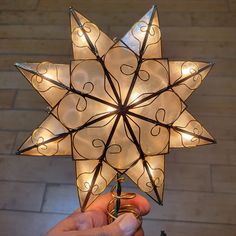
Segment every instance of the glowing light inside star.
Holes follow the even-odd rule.
[[[198,68],[199,69],[197,65],[195,63],[189,62],[187,62],[183,65],[182,70],[182,74],[183,76],[187,76],[192,74],[198,72]]]
[[[131,101],[135,101],[135,102],[139,100],[139,98],[140,94],[137,92],[133,92],[131,95]]]
[[[192,140],[193,136],[189,134],[183,133],[181,134],[184,139],[190,141]]]

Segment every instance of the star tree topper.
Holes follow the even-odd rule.
[[[154,199],[158,203],[162,205],[164,181],[164,155],[168,153],[170,148],[192,147],[216,142],[212,137],[193,116],[188,113],[184,102],[201,83],[212,67],[211,63],[195,61],[176,61],[162,58],[161,45],[161,36],[156,5],[142,17],[121,40],[114,42],[95,25],[75,10],[70,7],[71,31],[74,59],[68,64],[53,64],[48,62],[38,63],[16,63],[16,66],[38,92],[47,102],[51,108],[49,115],[24,143],[18,150],[18,154],[41,156],[72,156],[76,164],[76,174],[79,199],[83,210],[95,200],[97,196],[103,192],[117,173],[125,174],[144,192]]]

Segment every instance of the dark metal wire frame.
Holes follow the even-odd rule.
[[[150,123],[164,127],[169,130],[171,128],[175,130],[186,134],[190,134],[195,137],[213,143],[216,141],[206,137],[186,131],[180,127],[175,127],[171,125],[164,124],[156,120],[151,119],[135,113],[129,110],[153,98],[158,96],[162,93],[175,87],[212,66],[214,64],[210,64],[200,69],[196,72],[179,80],[172,84],[149,95],[138,101],[128,105],[129,100],[138,77],[141,66],[150,29],[151,28],[156,9],[154,5],[152,13],[139,55],[136,54],[139,58],[137,67],[134,74],[131,84],[124,102],[122,105],[121,99],[112,80],[112,76],[106,67],[103,58],[99,54],[97,48],[93,44],[83,26],[74,9],[70,7],[70,11],[84,35],[91,51],[95,55],[96,59],[101,65],[116,98],[118,104],[113,104],[91,95],[77,90],[70,86],[70,87],[49,78],[28,68],[28,69],[18,64],[16,66],[31,73],[41,77],[53,84],[70,92],[77,94],[85,98],[93,100],[110,106],[116,109],[115,111],[103,115],[87,122],[81,126],[75,129],[69,129],[67,133],[62,133],[51,139],[46,140],[46,141],[18,151],[17,154],[20,154],[48,143],[64,138],[69,135],[70,135],[72,139],[72,134],[92,125],[109,117],[116,115],[115,120],[110,133],[106,141],[102,155],[98,159],[98,164],[92,179],[91,186],[82,205],[82,209],[84,211],[92,193],[92,188],[96,181],[102,166],[102,162],[106,163],[118,172],[123,173],[112,166],[106,161],[106,153],[109,147],[118,124],[122,115],[125,124],[131,136],[132,141],[135,145],[139,153],[139,158],[131,165],[134,165],[141,159],[152,185],[154,191],[157,197],[158,203],[162,205],[162,201],[156,188],[155,181],[150,172],[147,161],[145,159],[146,154],[144,153],[140,144],[136,137],[128,119],[127,116],[132,116]],[[132,50],[126,45],[128,49]],[[61,99],[58,103],[60,103]]]
[[[79,65],[84,62],[92,61],[96,61],[97,63],[97,60],[95,59],[86,59],[82,60],[71,60],[70,65],[70,88],[76,90],[72,84],[72,75],[74,71],[77,67]],[[106,89],[106,77],[105,72],[103,76],[104,80],[104,89],[107,95],[113,100],[116,105],[118,105],[116,100],[112,97]],[[104,101],[108,104],[105,105],[109,105],[106,100],[102,100],[102,103],[105,104]],[[74,62],[78,63],[72,68],[72,63],[76,63]],[[91,91],[85,94],[88,94],[92,92],[94,87],[94,85],[92,85],[93,87]],[[94,100],[99,102],[101,101],[96,100],[97,97],[92,96],[96,99]],[[113,108],[115,105],[111,103],[110,104]]]

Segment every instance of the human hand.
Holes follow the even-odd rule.
[[[108,203],[112,198],[111,193],[108,193],[97,198],[95,202],[84,212],[78,209],[51,229],[45,236],[143,236],[144,234],[143,230],[140,226],[139,222],[132,213],[127,213],[118,217],[113,223],[107,225],[107,207]],[[147,214],[150,210],[150,204],[143,196],[137,195],[134,199],[126,200],[124,204],[131,204],[135,206],[140,211],[140,215],[143,216]]]

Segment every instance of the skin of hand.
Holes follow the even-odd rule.
[[[98,197],[94,203],[84,212],[78,209],[66,218],[53,227],[45,236],[143,236],[144,233],[139,221],[135,217],[132,213],[127,213],[120,216],[112,223],[108,225],[107,222],[107,206],[109,202],[112,198],[111,193],[106,194]],[[150,204],[143,196],[137,195],[134,199],[126,200],[125,199],[124,204],[131,204],[135,206],[139,211],[141,216],[148,214],[150,210]]]

